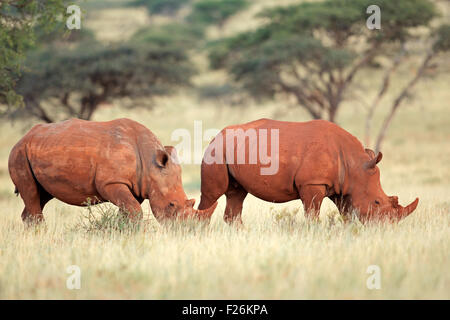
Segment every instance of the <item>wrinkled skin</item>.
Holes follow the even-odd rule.
[[[407,216],[417,207],[418,199],[406,207],[399,206],[397,196],[390,197],[385,194],[380,185],[380,173],[376,164],[383,158],[381,153],[375,155],[372,150],[364,148],[357,138],[335,124],[324,120],[317,120],[306,122],[286,122],[267,119],[261,119],[245,124],[227,127],[218,134],[208,148],[212,148],[214,141],[220,138],[226,141],[225,129],[256,129],[279,130],[279,171],[272,175],[260,175],[260,169],[269,165],[261,164],[259,156],[256,164],[246,164],[226,163],[222,164],[206,162],[204,157],[201,170],[201,201],[198,209],[209,208],[221,195],[225,194],[227,201],[224,217],[226,222],[241,221],[242,204],[248,193],[266,201],[280,203],[301,198],[307,216],[317,219],[322,201],[328,196],[337,206],[344,218],[354,211],[362,222],[374,220],[397,221]],[[249,151],[249,139],[245,139],[245,151]],[[269,140],[267,150],[271,150]],[[238,147],[235,147],[235,160]],[[226,154],[224,142],[223,154]]]
[[[72,205],[83,206],[89,203],[111,202],[120,208],[122,213],[128,215],[132,221],[140,221],[142,217],[141,203],[148,198],[153,213],[158,220],[168,218],[194,216],[201,218],[205,215],[210,216],[216,205],[203,211],[193,210],[194,200],[188,200],[182,187],[181,176],[181,169],[176,160],[176,153],[174,147],[164,147],[152,132],[142,125],[129,119],[120,119],[107,122],[96,122],[74,119],[52,124],[40,124],[33,127],[12,149],[9,159],[9,171],[17,191],[21,196],[25,205],[22,215],[24,223],[44,221],[42,210],[48,201],[55,198]]]

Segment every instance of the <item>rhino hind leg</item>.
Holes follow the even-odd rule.
[[[335,204],[338,209],[338,210],[344,221],[344,222],[348,222],[350,221],[351,213],[351,206],[349,205],[349,201],[350,201],[348,196],[336,195],[333,196],[329,198],[335,203]]]
[[[9,164],[10,175],[16,187],[17,193],[20,194],[25,206],[21,215],[22,220],[26,226],[39,223],[44,222],[43,209],[46,203],[53,198],[38,182],[35,177],[30,166],[29,162],[23,149],[17,149],[12,152]]]
[[[47,192],[37,183],[36,186],[38,190],[38,196],[33,192],[26,195],[26,201],[24,198],[25,207],[23,211],[21,216],[24,224],[28,226],[34,224],[44,222],[43,210],[48,201],[50,201],[54,197]],[[38,202],[39,204],[39,210],[38,207]]]
[[[231,179],[229,184],[228,189],[225,193],[227,201],[224,216],[224,220],[229,224],[235,223],[242,224],[241,214],[242,214],[243,203],[248,193],[244,188],[233,179]]]
[[[304,185],[302,186],[296,186],[299,191],[299,196],[303,203],[306,216],[315,220],[318,220],[320,212],[320,208],[323,200],[326,195],[326,185]]]
[[[22,220],[26,226],[37,224],[44,222],[43,209],[45,205],[52,197],[45,192],[45,190],[41,193],[37,184],[34,181],[29,184],[25,190],[21,191],[20,192],[21,188],[18,188],[24,202],[25,206],[21,216]]]
[[[98,190],[103,199],[107,200],[119,207],[121,214],[127,214],[130,220],[134,222],[138,222],[142,220],[143,214],[141,204],[134,196],[126,184],[109,184],[104,186]]]

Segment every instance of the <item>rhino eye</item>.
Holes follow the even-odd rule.
[[[381,203],[377,200],[375,200],[375,204],[379,205]]]

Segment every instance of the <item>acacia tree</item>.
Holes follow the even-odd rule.
[[[186,55],[182,48],[166,45],[142,45],[132,42],[115,47],[108,47],[90,42],[86,44],[81,44],[74,49],[69,50],[55,49],[51,46],[40,51],[34,52],[27,60],[27,69],[18,83],[17,90],[24,98],[25,107],[16,113],[31,115],[45,122],[52,122],[73,117],[89,120],[101,104],[117,98],[126,97],[136,98],[143,97],[150,98],[154,96],[167,94],[176,87],[188,85],[193,71]]]
[[[210,57],[211,66],[216,69],[224,68],[240,86],[252,96],[260,99],[274,98],[278,93],[293,97],[300,106],[306,109],[314,119],[326,118],[334,122],[342,102],[350,97],[350,89],[357,75],[362,69],[372,67],[378,57],[394,59],[391,53],[401,51],[402,44],[412,37],[411,30],[417,27],[427,27],[432,19],[438,15],[432,2],[426,0],[327,0],[320,2],[307,2],[296,5],[265,10],[259,16],[265,20],[264,24],[255,30],[216,42],[211,46]],[[379,5],[382,13],[382,30],[369,30],[366,26],[366,9],[373,4]]]
[[[204,30],[200,26],[188,24],[181,22],[171,22],[157,26],[153,26],[150,28],[146,27],[139,30],[133,35],[132,40],[137,43],[163,46],[177,46],[186,50],[190,50],[199,47],[199,42],[204,38]]]
[[[135,0],[129,5],[136,6],[145,6],[150,14],[154,14],[169,15],[169,16],[174,15],[184,6],[190,3],[192,0]]]
[[[32,116],[46,122],[53,122],[73,117],[90,120],[101,104],[111,102],[116,99],[125,98],[134,105],[137,100],[141,99],[140,105],[148,105],[153,97],[167,94],[179,87],[189,85],[194,71],[186,51],[186,40],[171,29],[151,28],[149,32],[136,34],[129,42],[107,45],[97,42],[93,33],[87,29],[64,31],[64,21],[60,21],[50,32],[44,32],[40,26],[35,26],[35,34],[38,39],[36,48],[27,54],[21,75],[17,80],[16,90],[23,98],[23,108],[11,108],[8,113],[12,117],[27,117]]]
[[[35,31],[37,27],[47,30],[52,29],[57,23],[57,19],[65,13],[64,7],[65,1],[61,0],[49,0],[45,1],[39,0],[4,0],[0,2],[0,103],[15,105],[21,103],[21,98],[15,91],[15,86],[20,74],[23,60],[25,52],[33,46],[35,41]]]
[[[131,5],[142,5],[146,7],[151,15],[171,15],[173,19],[161,25],[155,25],[150,28],[146,27],[141,29],[134,35],[134,39],[141,43],[145,43],[150,42],[163,44],[168,42],[175,42],[187,50],[196,52],[193,54],[203,54],[205,45],[208,41],[206,31],[208,27],[216,26],[221,30],[224,25],[233,15],[247,7],[250,1],[246,0],[176,0],[172,1],[158,0],[138,0],[131,2]],[[243,96],[236,87],[229,84],[222,85],[213,84],[209,85],[202,85],[196,88],[199,99],[221,100],[226,104],[240,104],[243,100]],[[188,8],[186,16],[177,15],[181,8]]]
[[[193,23],[197,24],[206,25],[217,25],[221,29],[222,29],[226,21],[233,15],[247,7],[248,3],[246,0],[200,0],[193,3],[192,10],[191,14],[188,16],[188,20]]]
[[[417,69],[413,77],[405,86],[395,98],[386,116],[378,133],[375,144],[375,151],[378,152],[385,137],[388,129],[393,119],[395,114],[402,103],[411,93],[412,90],[420,79],[433,64],[434,59],[441,54],[449,53],[450,49],[450,25],[445,24],[440,26],[437,30],[433,30],[434,36],[433,42],[427,53],[423,59],[420,65]],[[405,54],[405,50],[403,49],[394,60],[393,64],[387,70],[383,79],[383,83],[370,108],[369,111],[366,122],[366,144],[370,145],[370,123],[372,120],[373,114],[379,103],[388,90],[389,88],[391,77],[402,61],[402,59]]]

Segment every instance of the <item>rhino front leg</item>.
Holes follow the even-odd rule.
[[[129,213],[122,208],[119,208],[119,214],[124,218],[128,219],[129,217]],[[140,206],[141,206],[144,200],[142,199],[137,198],[138,203],[139,201]]]
[[[228,224],[232,224],[234,222],[238,223],[238,225],[242,225],[242,221],[241,217],[243,205],[244,200],[248,193],[244,188],[235,181],[230,181],[229,187],[225,194],[227,199],[225,211],[224,215],[224,219]]]
[[[351,207],[349,204],[349,200],[348,196],[336,195],[334,195],[331,199],[335,204],[338,209],[338,210],[341,215],[344,222],[347,223],[350,221],[351,213]]]
[[[326,185],[305,185],[303,186],[297,187],[299,191],[299,196],[303,203],[306,216],[315,220],[318,220],[320,212],[320,208],[323,200],[326,194]]]
[[[115,205],[119,207],[122,213],[125,212],[132,222],[138,222],[142,220],[143,214],[141,206],[138,200],[134,196],[131,192],[127,185],[123,184],[109,184],[98,190],[103,199],[107,200],[111,202]]]
[[[201,196],[200,203],[198,207],[199,210],[204,210],[209,208],[228,190],[229,184],[229,177],[228,170],[226,164],[207,164],[203,161],[201,168]]]

